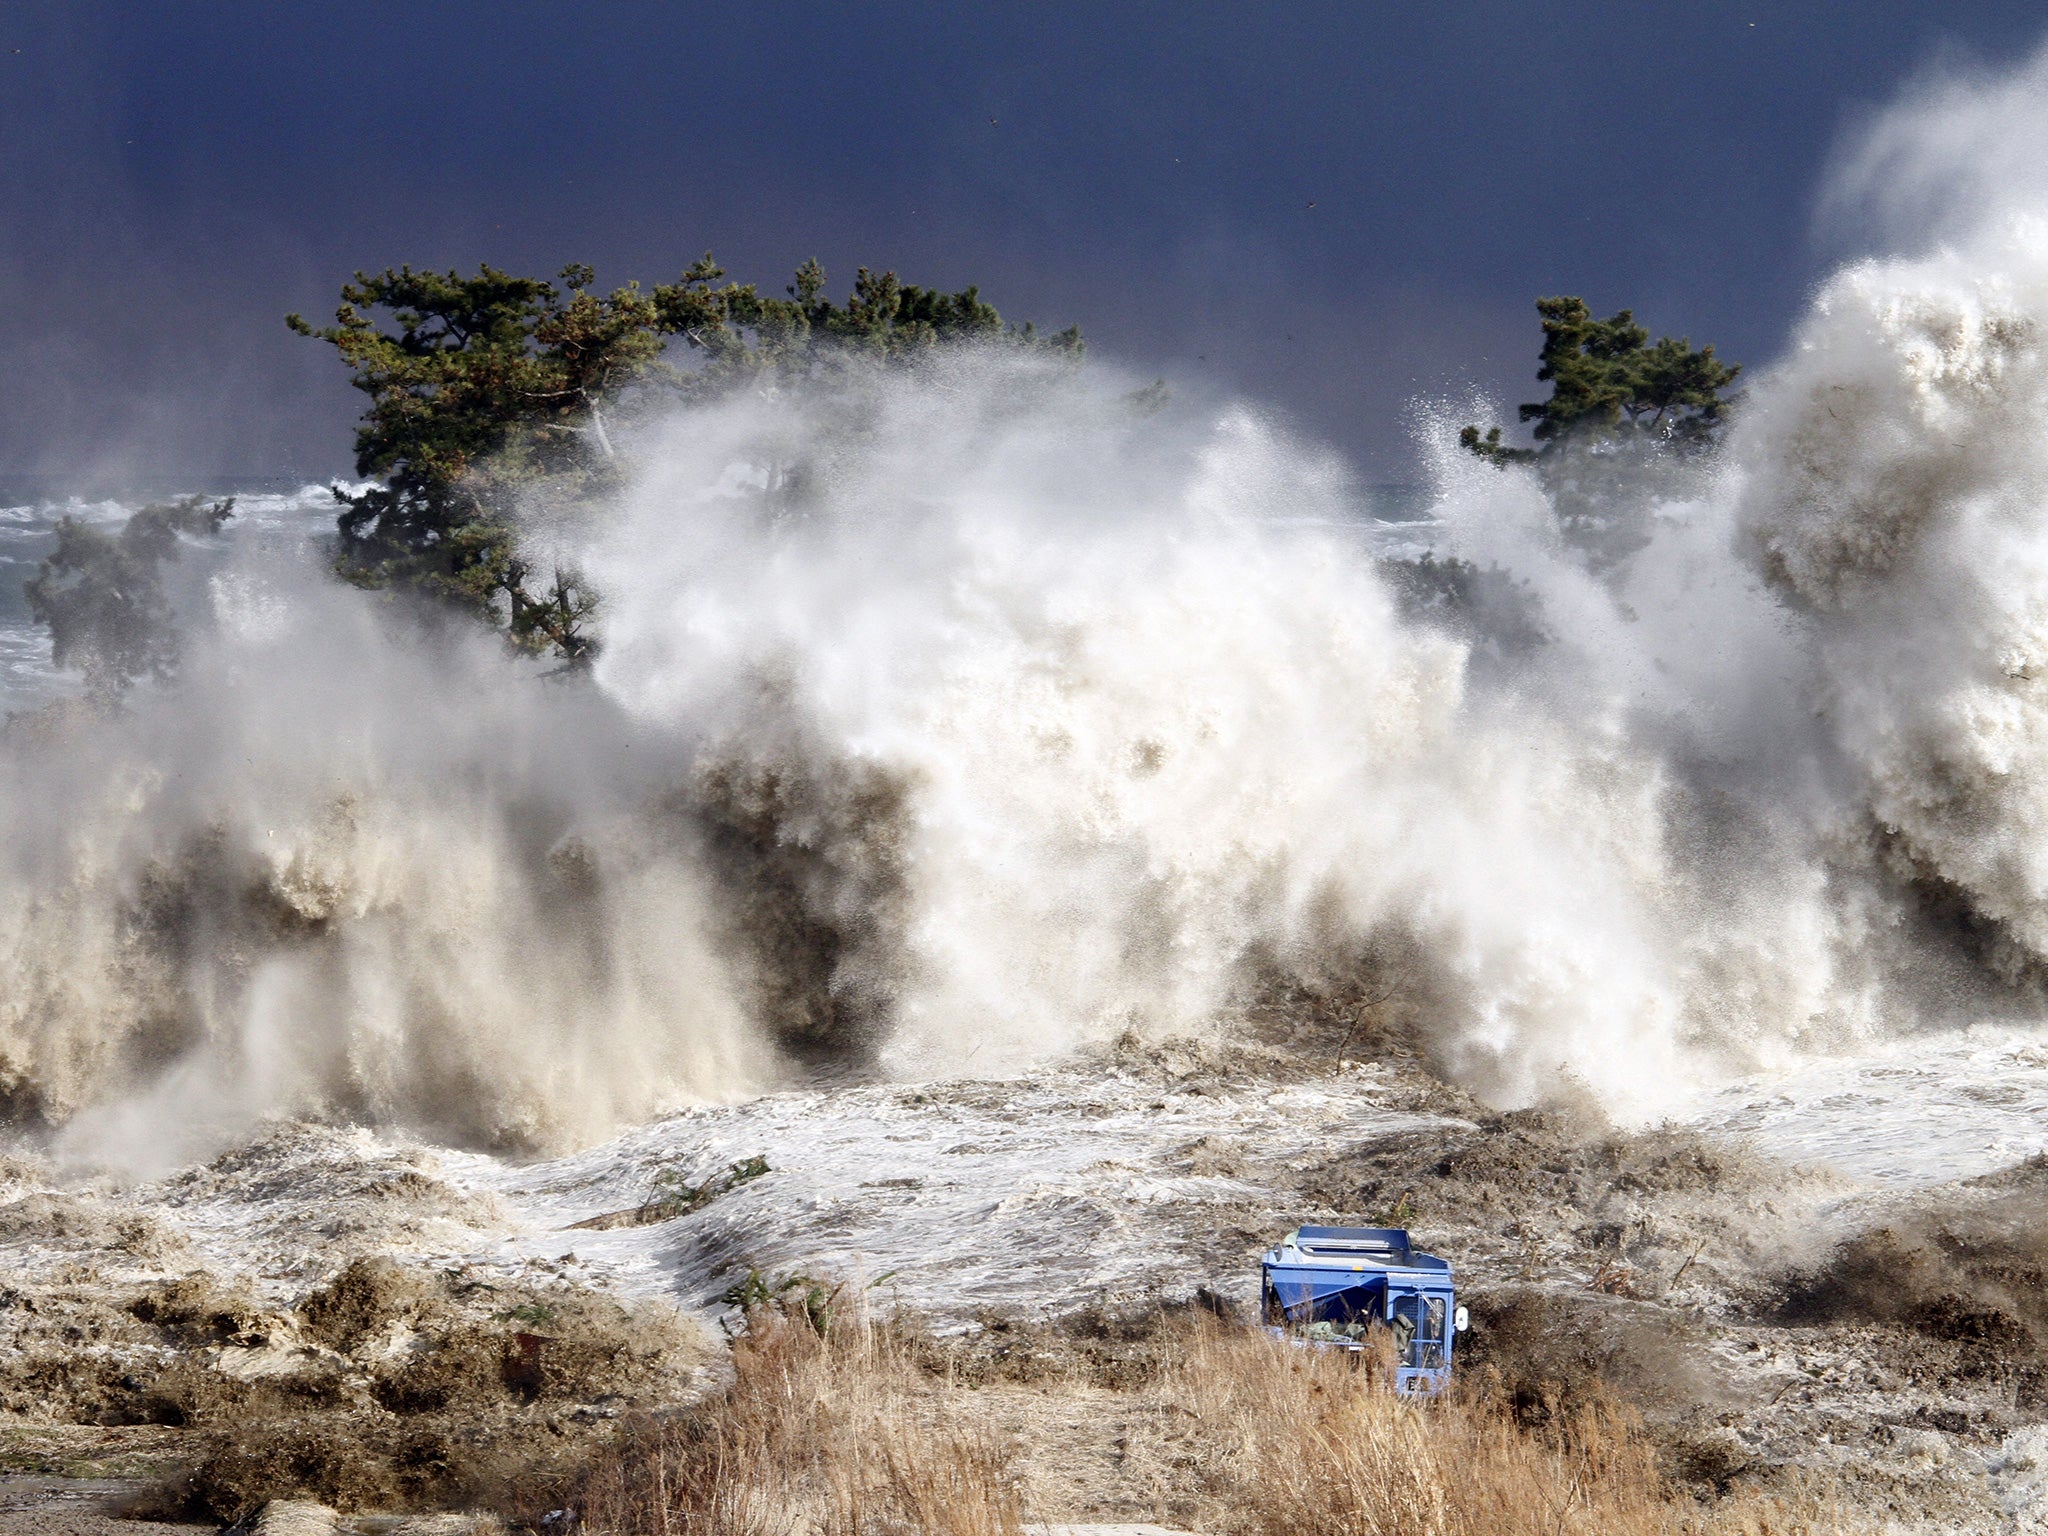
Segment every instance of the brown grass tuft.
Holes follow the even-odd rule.
[[[1173,1483],[1150,1518],[1192,1520],[1221,1536],[1810,1536],[1850,1529],[1817,1501],[1777,1500],[1752,1490],[1701,1505],[1660,1475],[1654,1446],[1631,1411],[1609,1395],[1587,1394],[1536,1432],[1518,1421],[1509,1402],[1471,1389],[1435,1402],[1402,1399],[1387,1384],[1386,1362],[1294,1348],[1255,1330],[1198,1314],[1177,1319],[1167,1367],[1141,1385],[1105,1394],[1174,1426]],[[1048,1518],[1020,1476],[1019,1442],[992,1431],[988,1400],[1008,1389],[973,1383],[937,1365],[933,1344],[901,1320],[872,1320],[841,1301],[820,1331],[803,1313],[762,1309],[734,1347],[734,1377],[724,1393],[672,1418],[647,1420],[610,1449],[583,1491],[582,1514],[591,1536],[1019,1536],[1024,1518]],[[1079,1380],[1032,1386],[1080,1420],[1100,1410],[1104,1389]]]
[[[1267,1536],[1465,1536],[1549,1536],[1582,1531],[1621,1536],[1670,1530],[1674,1506],[1633,1417],[1609,1398],[1582,1403],[1541,1437],[1526,1433],[1503,1408],[1463,1397],[1430,1404],[1403,1399],[1386,1384],[1391,1363],[1284,1346],[1245,1330],[1202,1329],[1194,1337],[1176,1384],[1203,1425],[1216,1455],[1214,1474],[1241,1529]]]
[[[761,1308],[734,1348],[734,1380],[722,1396],[687,1415],[644,1421],[607,1457],[586,1486],[585,1529],[602,1536],[659,1532],[666,1536],[776,1536],[805,1530],[819,1536],[871,1536],[914,1532],[940,1536],[1021,1536],[1020,1500],[1004,1473],[1007,1457],[987,1436],[947,1419],[944,1390],[915,1362],[911,1339],[894,1324],[872,1318],[856,1307],[838,1307],[822,1332],[801,1312]]]

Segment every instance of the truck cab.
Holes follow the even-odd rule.
[[[1268,1328],[1277,1335],[1318,1347],[1364,1351],[1374,1328],[1388,1329],[1396,1349],[1395,1386],[1400,1392],[1435,1394],[1448,1384],[1457,1334],[1467,1326],[1465,1309],[1457,1305],[1451,1267],[1444,1259],[1414,1250],[1406,1229],[1300,1226],[1262,1259],[1261,1315]]]

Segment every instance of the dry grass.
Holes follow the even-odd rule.
[[[1753,1491],[1702,1506],[1661,1476],[1651,1444],[1630,1412],[1605,1396],[1582,1402],[1535,1434],[1499,1399],[1469,1393],[1427,1403],[1399,1398],[1371,1362],[1278,1344],[1263,1333],[1200,1316],[1183,1321],[1166,1370],[1116,1396],[1176,1423],[1173,1498],[1150,1518],[1198,1517],[1204,1528],[1235,1536],[1812,1536],[1853,1529],[1818,1500],[1773,1498]],[[869,1319],[854,1309],[820,1333],[802,1314],[760,1313],[735,1346],[735,1377],[723,1395],[682,1416],[645,1423],[611,1452],[583,1492],[583,1520],[593,1536],[1014,1536],[1025,1518],[1045,1518],[1020,1472],[1019,1446],[988,1429],[987,1393],[937,1366],[931,1344],[898,1321]],[[1065,1394],[1078,1417],[1101,1389],[1074,1384]],[[1041,1383],[1056,1413],[1063,1388]]]
[[[1834,1528],[1820,1510],[1749,1497],[1704,1510],[1669,1487],[1635,1416],[1610,1398],[1595,1395],[1533,1435],[1500,1399],[1461,1393],[1433,1403],[1404,1399],[1388,1386],[1392,1363],[1279,1345],[1260,1332],[1206,1323],[1196,1328],[1170,1385],[1201,1424],[1214,1461],[1211,1471],[1235,1529],[1263,1536],[1660,1536],[1680,1533],[1817,1532]]]
[[[644,1424],[605,1459],[585,1489],[584,1529],[627,1536],[886,1536],[914,1532],[945,1536],[1021,1536],[1021,1511],[1000,1447],[963,1424],[946,1422],[943,1399],[902,1331],[855,1308],[841,1308],[838,1321],[820,1331],[802,1310],[762,1309],[734,1348],[734,1380],[721,1398],[695,1412]]]

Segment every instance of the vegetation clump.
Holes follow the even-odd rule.
[[[1415,622],[1435,623],[1461,635],[1490,657],[1513,656],[1549,642],[1552,637],[1541,615],[1540,604],[1526,583],[1494,563],[1484,567],[1463,559],[1426,552],[1416,559],[1384,559],[1379,567],[1404,615]]]
[[[696,1209],[716,1198],[769,1173],[771,1169],[764,1154],[732,1162],[713,1177],[692,1183],[673,1167],[660,1170],[653,1180],[653,1193],[643,1209],[650,1221],[666,1220]]]
[[[112,703],[139,679],[167,680],[177,668],[183,645],[163,583],[163,567],[177,559],[181,537],[215,535],[233,514],[234,498],[216,501],[193,495],[170,503],[146,506],[129,517],[116,532],[103,529],[72,515],[59,519],[55,548],[24,586],[32,617],[50,630],[54,665],[82,672],[90,697]]]
[[[758,1155],[733,1162],[712,1177],[693,1183],[673,1166],[656,1171],[648,1198],[639,1205],[594,1216],[571,1224],[571,1230],[603,1230],[656,1224],[690,1212],[772,1171],[765,1156]]]
[[[1719,360],[1712,345],[1694,349],[1688,338],[1661,337],[1654,341],[1626,308],[1602,321],[1580,297],[1559,296],[1537,300],[1543,335],[1537,380],[1552,385],[1548,399],[1520,404],[1519,420],[1533,424],[1531,448],[1506,443],[1501,426],[1464,426],[1459,442],[1468,451],[1498,466],[1528,465],[1540,472],[1564,534],[1600,567],[1615,566],[1649,541],[1647,507],[1676,466],[1699,458],[1717,442],[1734,400],[1729,395],[1742,367]]]
[[[1655,1445],[1628,1408],[1596,1394],[1535,1431],[1482,1391],[1422,1403],[1395,1394],[1385,1371],[1346,1354],[1299,1349],[1197,1309],[1179,1314],[1160,1331],[1161,1368],[1107,1389],[1085,1376],[967,1382],[951,1367],[949,1353],[903,1315],[876,1316],[845,1295],[822,1323],[807,1304],[760,1303],[734,1345],[732,1383],[688,1412],[641,1420],[606,1449],[572,1501],[591,1536],[634,1536],[675,1529],[724,1536],[775,1526],[837,1536],[916,1531],[931,1536],[1014,1536],[1030,1522],[1105,1518],[1103,1508],[1073,1503],[1074,1467],[1041,1461],[1043,1441],[1062,1437],[1082,1461],[1102,1462],[1101,1444],[1114,1443],[1119,1472],[1142,1486],[1115,1515],[1243,1536],[1593,1536],[1850,1530],[1818,1502],[1745,1488],[1705,1504],[1664,1478]]]
[[[598,291],[592,267],[571,264],[552,282],[482,266],[474,276],[397,267],[345,283],[334,324],[318,329],[297,314],[286,318],[294,331],[332,344],[369,402],[356,432],[356,469],[377,483],[356,491],[340,489],[338,572],[359,586],[415,593],[488,620],[524,651],[580,662],[594,655],[597,596],[571,564],[536,558],[521,536],[522,510],[542,503],[553,517],[571,517],[618,484],[625,470],[621,429],[665,406],[743,389],[787,390],[867,365],[908,362],[950,343],[1005,345],[1079,357],[1082,345],[1077,329],[1042,337],[1031,325],[1008,325],[973,285],[953,293],[904,283],[893,273],[861,268],[843,305],[825,296],[826,272],[815,260],[804,263],[781,298],[732,282],[708,253],[670,283]]]

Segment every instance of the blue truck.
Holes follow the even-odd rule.
[[[1414,1250],[1406,1229],[1302,1226],[1263,1255],[1260,1311],[1266,1326],[1277,1335],[1319,1347],[1362,1351],[1371,1347],[1370,1333],[1378,1327],[1390,1331],[1396,1356],[1395,1387],[1405,1393],[1438,1393],[1448,1384],[1457,1334],[1467,1328],[1467,1310],[1456,1302],[1451,1265],[1444,1259]]]

